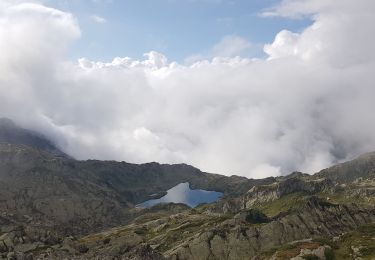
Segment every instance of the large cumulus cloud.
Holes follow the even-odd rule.
[[[0,108],[3,115],[13,118],[23,125],[42,131],[56,140],[65,151],[80,159],[91,158],[125,160],[131,162],[157,161],[170,163],[181,162],[190,163],[207,171],[256,177],[283,174],[296,170],[311,172],[370,150],[375,150],[374,82],[375,56],[374,2],[370,0],[351,1],[289,0],[264,12],[265,16],[311,17],[314,23],[302,32],[280,31],[273,42],[264,46],[267,59],[253,59],[237,57],[215,57],[211,60],[202,60],[188,66],[168,61],[164,55],[153,51],[146,54],[144,60],[118,57],[107,63],[83,58],[78,61],[67,61],[64,54],[70,43],[79,37],[81,31],[72,15],[34,3],[4,2],[0,7]]]

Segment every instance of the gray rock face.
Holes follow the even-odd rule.
[[[304,207],[285,216],[281,216],[269,223],[258,226],[251,226],[228,221],[210,230],[199,234],[191,240],[187,242],[177,246],[168,253],[168,258],[173,259],[231,259],[236,260],[245,259],[249,259],[262,251],[285,244],[289,242],[315,237],[333,237],[354,229],[361,225],[375,221],[375,209],[367,210],[352,206],[353,207],[328,204],[316,198],[311,198]]]
[[[313,194],[321,192],[329,192],[334,189],[334,185],[332,181],[325,178],[321,178],[301,177],[293,177],[282,180],[269,185],[265,185],[255,186],[248,191],[244,198],[244,203],[246,208],[251,208],[253,205],[272,201],[276,200],[286,195],[301,192],[299,193]]]
[[[22,145],[6,144],[0,144],[0,206],[0,216],[6,219],[12,219],[19,223],[26,223],[30,225],[43,225],[49,227],[53,226],[66,234],[79,234],[96,231],[105,228],[127,223],[136,216],[130,211],[135,205],[148,199],[151,194],[162,194],[167,190],[176,185],[183,182],[189,182],[195,188],[217,190],[229,194],[240,189],[247,189],[253,186],[257,181],[204,173],[193,167],[186,165],[164,165],[153,163],[139,165],[122,162],[80,161],[62,157],[37,149]]]
[[[54,227],[62,232],[83,232],[89,227],[97,226],[102,227],[104,222],[113,223],[119,223],[118,219],[125,216],[124,210],[127,206],[125,201],[117,199],[117,194],[111,190],[87,179],[74,175],[71,169],[70,160],[62,159],[28,147],[5,144],[0,145],[0,195],[2,199],[0,203],[0,213],[4,218],[34,226]]]

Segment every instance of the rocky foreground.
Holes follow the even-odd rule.
[[[164,165],[153,163],[138,165],[121,162],[79,161],[70,158],[46,141],[28,142],[30,133],[23,129],[15,132],[27,139],[12,138],[9,129],[17,127],[7,122],[4,131],[4,123],[0,123],[0,130],[8,134],[0,144],[0,259],[190,259],[375,259],[375,153],[366,154],[352,161],[329,168],[313,175],[295,172],[287,176],[254,180],[236,176],[229,177],[206,173],[187,165]],[[137,204],[146,200],[163,196],[168,189],[182,182],[190,182],[190,187],[223,192],[225,196],[216,203],[200,205],[193,209],[183,204],[160,204],[148,209],[135,208]]]

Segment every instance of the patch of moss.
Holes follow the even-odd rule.
[[[375,236],[375,224],[365,224],[367,225],[363,225],[358,228],[357,231],[361,233],[366,235]]]
[[[255,208],[259,209],[269,217],[273,217],[281,213],[282,212],[286,212],[292,209],[293,209],[297,208],[301,206],[306,202],[309,197],[309,196],[303,193],[293,193],[283,196],[276,200],[269,202],[256,205]]]
[[[333,193],[329,192],[325,192],[318,194],[318,196],[336,204],[350,204],[354,203],[365,207],[368,206],[373,206],[375,202],[375,196],[370,194],[364,195],[360,190],[374,188],[374,182],[368,182],[364,181],[359,183],[353,184],[348,184],[345,189],[337,190]]]
[[[348,233],[341,237],[338,243],[338,248],[334,250],[335,256],[336,254],[337,259],[348,259],[353,253],[353,247],[358,249],[362,259],[375,259],[375,241],[374,237],[375,229],[375,223],[359,227],[357,230]]]
[[[134,231],[135,234],[140,235],[144,235],[148,233],[148,231],[146,227],[139,227],[140,228],[136,228]]]
[[[375,247],[373,246],[368,246],[370,247],[365,247],[360,249],[359,251],[362,257],[363,256],[369,256],[373,255],[375,251]]]

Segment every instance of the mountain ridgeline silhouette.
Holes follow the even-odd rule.
[[[66,157],[68,156],[58,148],[53,143],[40,133],[30,130],[22,128],[15,124],[11,119],[5,118],[0,118],[0,143],[21,144],[45,151],[57,156]]]
[[[92,160],[80,161],[67,156],[41,134],[19,127],[8,119],[0,119],[0,257],[11,259],[249,259],[289,259],[295,257],[301,258],[335,256],[339,260],[354,254],[367,259],[374,257],[375,203],[375,154],[370,153],[311,175],[295,172],[285,176],[255,179],[206,173],[186,164],[169,165],[156,163],[134,164],[124,162]],[[216,202],[198,205],[195,209],[180,203],[158,204],[150,208],[140,208],[135,206],[146,201],[163,197],[170,189],[182,183],[189,183],[191,188],[220,192],[224,195]]]

